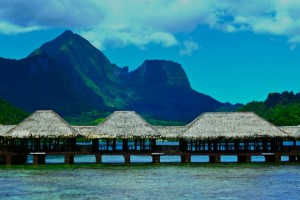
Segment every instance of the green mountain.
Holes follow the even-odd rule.
[[[272,123],[279,126],[290,125],[300,125],[300,93],[295,94],[292,92],[284,92],[282,93],[270,93],[267,98],[264,102],[260,102],[254,101],[247,104],[239,109],[238,111],[253,111],[262,117],[266,119]]]
[[[29,114],[14,106],[13,106],[4,100],[0,98],[0,124],[5,125],[13,125],[18,123],[27,117]]]
[[[19,60],[13,60],[0,58],[0,97],[7,99],[9,102],[23,109],[28,112],[32,112],[38,109],[53,109],[63,116],[67,116],[71,119],[82,118],[89,118],[97,113],[98,118],[102,117],[115,110],[134,110],[148,118],[154,119],[189,122],[203,112],[214,111],[226,107],[226,110],[234,110],[237,108],[229,104],[224,104],[207,95],[202,94],[192,89],[187,76],[180,64],[171,61],[159,60],[147,60],[140,67],[133,71],[129,71],[127,66],[122,68],[112,64],[104,54],[93,46],[85,39],[80,36],[69,31],[65,31],[62,35],[36,49],[26,58]]]

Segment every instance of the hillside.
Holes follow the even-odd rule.
[[[5,125],[12,125],[17,124],[28,116],[29,114],[25,112],[20,109],[19,109],[14,106],[13,106],[4,100],[0,98],[0,124]]]
[[[189,122],[203,112],[212,111],[216,111],[225,108],[228,110],[235,110],[237,107],[230,104],[224,104],[207,95],[198,92],[192,89],[187,76],[181,65],[172,61],[160,60],[147,60],[139,67],[133,71],[129,71],[127,67],[122,68],[112,64],[104,54],[93,46],[85,39],[78,35],[70,31],[65,31],[64,33],[53,40],[44,44],[40,47],[32,52],[28,57],[20,60],[13,60],[0,58],[0,96],[6,99],[14,105],[23,109],[28,112],[32,112],[38,109],[50,109],[54,110],[64,117],[77,118],[85,117],[88,118],[96,113],[101,117],[107,113],[117,110],[134,110],[148,118],[161,120]]]
[[[292,92],[284,92],[282,93],[270,93],[267,98],[264,102],[260,102],[254,101],[247,104],[239,109],[238,111],[253,111],[262,117],[266,119],[272,123],[279,126],[298,125],[300,124],[300,93],[295,94]]]

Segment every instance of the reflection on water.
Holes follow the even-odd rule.
[[[276,165],[260,163],[254,164],[220,163],[222,164],[169,164],[94,164],[59,165],[55,164],[42,166],[23,165],[23,166],[0,166],[0,199],[299,199],[300,185],[300,166],[293,164],[284,164]],[[62,159],[58,157],[52,159]],[[135,159],[139,160],[139,156]],[[144,157],[141,159],[148,159]]]

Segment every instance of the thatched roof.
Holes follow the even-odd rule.
[[[80,135],[84,137],[88,137],[89,135],[94,133],[94,128],[95,130],[96,126],[72,126],[79,134]]]
[[[155,129],[160,133],[160,137],[162,138],[171,139],[177,139],[179,135],[179,134],[183,133],[186,129],[186,126],[154,126]]]
[[[89,138],[151,138],[158,137],[159,135],[156,130],[153,129],[151,125],[146,122],[143,118],[139,116],[136,112],[132,111],[115,111],[102,122],[95,128],[94,133],[89,135]]]
[[[202,140],[206,139],[229,138],[241,138],[239,139],[248,138],[275,137],[286,137],[289,135],[269,122],[258,116],[252,112],[217,112],[213,113],[205,113],[200,116],[188,125],[187,124],[187,129],[184,133],[180,135],[181,138],[188,139],[196,140],[197,139]]]
[[[77,131],[68,124],[65,120],[61,118],[58,114],[51,110],[41,110],[34,112],[34,113],[24,120],[14,128],[9,131],[4,135],[8,137],[23,138],[27,138],[31,137],[35,138],[50,137],[48,138],[67,137],[75,137],[78,135]]]
[[[286,132],[287,134],[288,132],[289,137],[294,138],[295,138],[299,139],[300,137],[300,125],[296,126],[281,126],[277,127],[279,128]]]
[[[0,136],[4,136],[8,131],[15,127],[15,125],[0,125]]]

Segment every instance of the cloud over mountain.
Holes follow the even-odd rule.
[[[175,36],[179,33],[190,33],[199,25],[206,25],[211,28],[226,32],[247,31],[251,31],[258,34],[266,34],[286,36],[289,44],[294,46],[300,43],[300,2],[296,0],[284,1],[286,0],[255,0],[251,2],[244,0],[238,2],[234,0],[180,0],[176,1],[160,0],[130,0],[126,1],[112,0],[107,1],[87,0],[83,1],[77,0],[60,0],[62,1],[50,0],[39,1],[33,0],[22,1],[14,0],[2,0],[0,3],[0,33],[5,34],[14,34],[48,28],[71,28],[82,34],[99,47],[103,48],[108,45],[118,46],[120,47],[133,44],[142,48],[147,45],[152,43],[168,47],[184,43]]]

